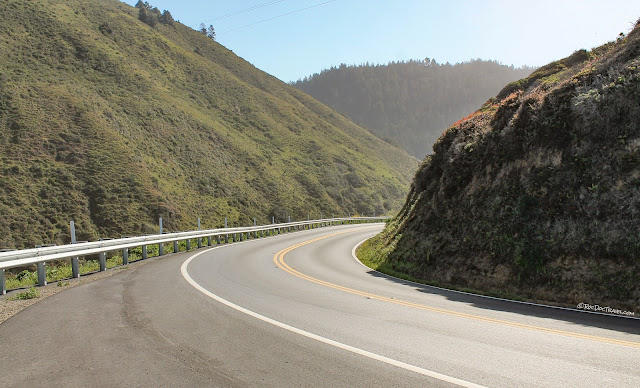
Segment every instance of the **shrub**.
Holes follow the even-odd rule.
[[[39,292],[35,287],[31,287],[29,290],[16,294],[15,296],[10,299],[15,300],[25,300],[37,298],[41,297]]]

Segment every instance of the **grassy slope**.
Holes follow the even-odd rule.
[[[154,231],[158,216],[163,216],[167,230],[192,229],[198,216],[208,228],[219,225],[227,215],[231,224],[246,224],[254,217],[265,223],[273,214],[282,220],[287,214],[295,218],[332,214],[386,212],[399,208],[417,161],[398,149],[378,139],[306,95],[260,71],[215,42],[181,24],[149,26],[136,19],[138,10],[115,0],[91,2],[76,0],[10,0],[0,3],[3,20],[0,31],[0,246],[21,247],[68,240],[68,220],[75,219],[81,239]]]
[[[640,28],[636,27],[627,37],[587,52],[582,49],[565,59],[539,69],[526,79],[510,84],[480,110],[450,127],[434,146],[435,154],[426,159],[417,173],[405,207],[383,233],[363,247],[362,255],[371,265],[384,271],[403,274],[444,286],[473,289],[496,295],[509,295],[571,306],[581,302],[635,310],[640,306],[640,226],[637,220],[640,212],[640,111],[637,102],[640,96]]]

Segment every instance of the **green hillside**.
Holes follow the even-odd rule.
[[[542,67],[526,78],[508,85],[481,109],[450,127],[434,146],[435,153],[424,161],[417,173],[404,208],[384,232],[362,251],[373,266],[389,272],[405,274],[437,284],[560,304],[574,307],[580,302],[636,311],[640,304],[640,117],[640,28],[636,26],[629,35],[590,51],[580,50],[567,58]]]
[[[220,226],[227,215],[231,225],[270,221],[273,215],[280,221],[290,214],[293,219],[350,213],[388,213],[399,210],[418,160],[382,141],[310,97],[259,70],[208,37],[170,19],[151,26],[139,20],[139,9],[114,0],[3,0],[0,5],[3,20],[0,24],[0,247],[29,247],[35,244],[68,242],[68,220],[75,220],[80,240],[157,231],[157,217],[164,217],[165,231],[193,229],[199,216],[205,227]]]
[[[474,111],[490,97],[495,95],[505,84],[528,76],[533,69],[528,67],[518,68],[502,65],[493,61],[476,60],[452,65],[448,63],[442,64],[428,58],[423,61],[392,62],[386,65],[369,65],[351,66],[343,65],[329,69],[291,84],[331,107],[384,139],[401,146],[411,154],[421,159],[432,152],[432,146],[445,129],[452,123]]]

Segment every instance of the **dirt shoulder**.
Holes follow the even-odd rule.
[[[158,258],[149,258],[151,259],[137,261],[124,266],[115,267],[106,271],[93,273],[84,275],[79,278],[52,282],[43,287],[37,287],[40,297],[32,299],[22,300],[16,300],[12,299],[15,295],[24,290],[20,289],[10,291],[5,295],[0,296],[0,325],[4,322],[26,308],[62,291],[87,283],[120,274],[122,272],[134,270],[141,266],[145,265],[156,260]]]

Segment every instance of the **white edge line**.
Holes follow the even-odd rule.
[[[191,261],[200,255],[215,249],[226,247],[226,245],[208,249],[197,253],[189,257],[181,266],[181,273],[185,280],[196,289],[211,298],[225,305],[245,314],[286,330],[329,345],[394,366],[443,381],[463,387],[468,387],[479,388],[483,386],[422,368],[396,360],[326,338],[275,320],[257,313],[235,304],[214,294],[203,287],[194,280],[188,273],[187,268]]]
[[[400,278],[375,270],[367,266],[357,258],[356,253],[357,248],[372,237],[368,237],[357,244],[352,250],[352,256],[356,262],[369,270],[380,274],[384,276],[425,287],[472,296],[489,299],[534,306],[570,311],[587,314],[592,314],[619,318],[640,320],[640,317],[604,313],[558,306],[548,305],[502,298],[456,290],[426,284]]]

